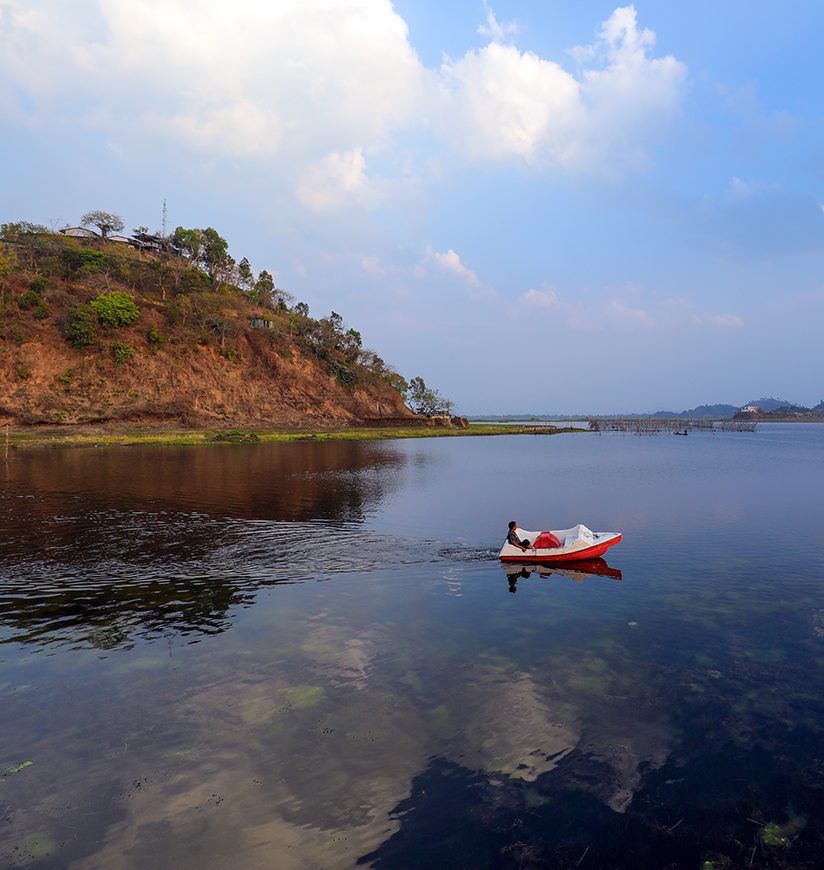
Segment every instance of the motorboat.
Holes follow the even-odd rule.
[[[534,562],[550,564],[554,563],[587,560],[602,556],[608,549],[622,540],[622,532],[593,532],[581,523],[571,528],[566,529],[536,532],[516,528],[516,533],[519,539],[530,544],[525,551],[505,541],[498,557],[505,562]]]

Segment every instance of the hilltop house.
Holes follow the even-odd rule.
[[[68,227],[60,230],[60,233],[70,237],[86,239],[93,238],[101,238],[96,232],[84,227]]]
[[[130,244],[142,251],[146,251],[163,252],[169,248],[168,242],[161,236],[142,232],[138,232],[133,235],[129,241]]]

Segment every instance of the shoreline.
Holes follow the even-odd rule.
[[[7,442],[5,426],[0,432],[0,450],[4,450],[7,443],[10,450],[22,447],[89,447],[112,446],[192,446],[334,441],[354,441],[449,437],[474,437],[508,435],[547,435],[588,432],[580,427],[522,426],[491,424],[472,424],[465,428],[452,428],[433,426],[395,427],[360,427],[281,429],[272,428],[224,429],[136,429],[88,431],[77,427],[58,427],[41,430],[21,429],[9,429]]]

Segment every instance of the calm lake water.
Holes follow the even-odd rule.
[[[13,867],[127,868],[548,867],[821,867],[824,859],[824,426],[766,424],[756,432],[647,437],[590,434],[193,448],[16,449],[0,472],[0,862]],[[597,530],[622,530],[625,542],[608,552],[610,574],[532,573],[509,578],[496,556],[510,518],[535,530],[584,523]]]

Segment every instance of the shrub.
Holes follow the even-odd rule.
[[[339,383],[345,386],[352,386],[357,382],[358,378],[357,373],[344,363],[333,357],[329,357],[328,360],[329,367]]]
[[[198,269],[189,269],[181,278],[177,288],[179,293],[185,293],[204,292],[212,289],[211,281],[207,274]]]
[[[23,380],[28,379],[31,375],[31,370],[25,366],[20,365],[17,370],[18,377]]]
[[[37,295],[41,295],[49,289],[50,283],[45,276],[37,276],[29,283],[29,290]]]
[[[79,349],[94,344],[97,340],[97,325],[98,319],[97,314],[88,304],[77,307],[70,312],[64,324],[63,331],[65,336],[73,346]]]
[[[115,328],[127,326],[135,322],[139,316],[139,311],[131,295],[120,290],[110,294],[101,294],[89,303],[102,325]]]
[[[81,249],[78,253],[79,260],[82,267],[86,267],[88,271],[95,271],[103,267],[105,263],[105,255],[100,251],[92,249]]]
[[[68,280],[77,272],[92,273],[99,271],[105,266],[106,258],[103,252],[92,249],[82,248],[78,250],[69,248],[62,251],[61,256],[64,268],[63,277]]]
[[[23,295],[18,298],[18,305],[23,310],[34,308],[41,304],[41,298],[38,293],[30,289],[26,291]]]
[[[41,300],[36,307],[33,313],[34,317],[39,320],[45,319],[49,316],[49,312],[47,304]]]
[[[120,343],[113,343],[110,348],[113,357],[116,363],[123,364],[132,358],[135,354],[135,349],[128,344]]]
[[[147,332],[147,341],[152,351],[155,352],[163,345],[163,339],[158,331],[156,326],[152,323]]]

